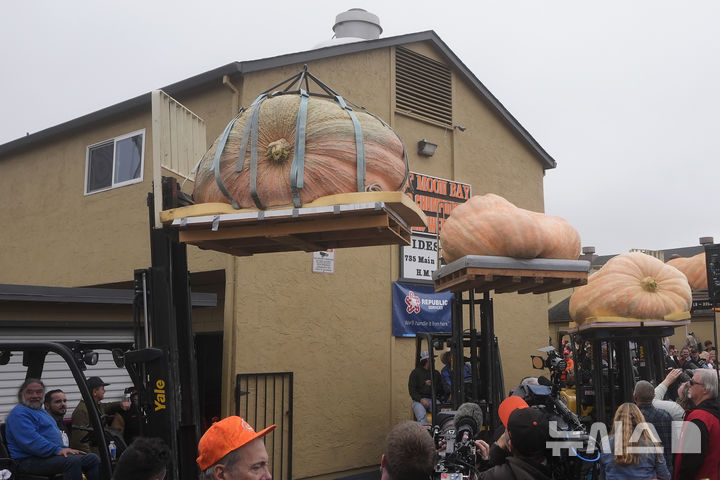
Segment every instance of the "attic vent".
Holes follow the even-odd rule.
[[[452,127],[452,105],[451,72],[446,66],[436,61],[407,49],[399,47],[396,50],[396,107],[397,111],[447,126]]]

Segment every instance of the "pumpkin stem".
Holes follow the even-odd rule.
[[[653,292],[657,291],[658,285],[656,280],[652,277],[649,276],[644,278],[641,282],[641,285],[643,289],[649,292]]]
[[[278,140],[269,144],[266,153],[266,157],[270,160],[276,163],[284,163],[288,159],[291,149],[291,145],[286,139],[282,138]]]

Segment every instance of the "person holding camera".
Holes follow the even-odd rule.
[[[683,421],[685,414],[685,409],[677,402],[670,400],[665,400],[668,390],[675,385],[681,383],[681,378],[684,374],[682,370],[678,368],[670,371],[665,378],[654,390],[655,397],[652,401],[652,406],[658,409],[663,410],[670,414],[673,421]],[[678,387],[675,387],[673,394],[676,399]]]
[[[520,408],[513,409],[507,420],[507,450],[512,454],[505,459],[505,463],[493,467],[479,474],[479,480],[550,480],[552,475],[546,459],[546,442],[550,440],[548,416],[537,408]]]
[[[435,444],[427,429],[416,422],[406,421],[395,426],[386,437],[384,452],[381,457],[381,480],[405,480],[430,479],[434,469],[436,454]]]

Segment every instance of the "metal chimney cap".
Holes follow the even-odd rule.
[[[354,8],[336,15],[336,22],[333,28],[337,38],[352,37],[366,39],[364,40],[378,39],[383,30],[378,16],[360,8]]]
[[[582,247],[582,253],[583,255],[594,254],[595,252],[596,251],[594,246],[585,246],[587,247]]]
[[[713,237],[700,237],[699,240],[699,244],[703,245],[708,244],[713,244],[714,242],[714,241]]]

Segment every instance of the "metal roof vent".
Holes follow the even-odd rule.
[[[378,39],[382,31],[378,16],[358,7],[336,15],[336,22],[332,29],[335,33],[332,39],[324,41],[314,46],[315,49],[340,45],[350,43]]]
[[[380,24],[379,17],[376,15],[359,8],[353,8],[336,16],[336,22],[333,28],[336,38],[354,38],[366,40],[378,39],[382,31]]]

